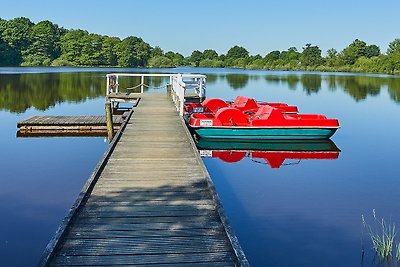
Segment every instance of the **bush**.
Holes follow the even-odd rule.
[[[215,59],[205,59],[201,61],[200,60],[199,67],[204,67],[217,68],[224,67],[223,61]]]
[[[72,63],[68,61],[63,59],[58,58],[56,59],[49,65],[54,66],[73,66],[73,64]]]
[[[157,56],[150,58],[150,60],[148,62],[148,67],[155,68],[166,68],[175,67],[172,60],[170,58],[163,56]]]

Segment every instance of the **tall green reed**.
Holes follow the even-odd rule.
[[[361,215],[364,228],[366,228],[373,245],[373,248],[383,261],[387,259],[392,258],[393,249],[395,242],[395,238],[397,233],[395,224],[390,221],[387,224],[383,218],[378,221],[376,214],[375,209],[373,209],[373,213],[374,223],[371,225],[367,223],[363,215]],[[398,243],[396,247],[395,257],[397,261],[400,261],[400,243]]]

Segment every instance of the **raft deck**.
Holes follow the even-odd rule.
[[[18,136],[24,136],[24,134],[31,136],[38,135],[49,135],[66,134],[93,133],[91,134],[100,133],[107,133],[107,127],[106,116],[100,116],[34,116],[17,123],[17,127],[19,128]],[[113,115],[113,121],[114,129],[118,130],[127,115]]]
[[[172,102],[165,94],[143,94],[139,105],[135,108],[132,116],[122,126],[105,155],[88,181],[69,214],[46,249],[39,266],[64,266],[68,265],[91,266],[137,265],[188,266],[249,266],[246,258],[226,219],[211,180],[200,158],[188,131]]]

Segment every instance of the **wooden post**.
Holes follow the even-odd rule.
[[[112,115],[111,105],[111,101],[106,101],[105,106],[106,114],[106,118],[107,130],[109,142],[111,142],[114,136],[113,118]]]

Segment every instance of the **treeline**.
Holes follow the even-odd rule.
[[[357,72],[368,73],[400,74],[400,39],[396,39],[390,43],[386,54],[382,53],[377,45],[369,45],[364,41],[356,39],[344,49],[340,52],[333,48],[329,49],[326,56],[322,56],[322,50],[316,45],[307,44],[303,47],[301,52],[295,47],[291,47],[287,50],[283,51],[273,51],[264,56],[258,55],[253,56],[243,47],[235,46],[228,50],[227,55],[218,55],[215,51],[210,49],[203,52],[198,51],[194,51],[188,59],[193,65],[203,67],[224,67],[254,69],[279,70],[296,70],[319,71]]]
[[[219,55],[215,50],[193,51],[189,57],[170,51],[165,52],[159,47],[153,47],[140,38],[132,36],[123,39],[95,34],[82,30],[67,30],[49,21],[42,21],[36,24],[26,18],[21,17],[9,20],[0,19],[0,66],[109,66],[132,67],[169,67],[184,66],[207,67],[221,67],[255,69],[284,70],[337,71],[342,71],[372,73],[400,74],[400,39],[396,39],[389,44],[386,54],[382,52],[378,46],[356,39],[340,52],[332,48],[326,51],[326,56],[322,56],[322,51],[317,45],[307,44],[299,51],[295,46],[283,51],[272,51],[265,55],[251,55],[244,47],[236,46],[229,49],[226,54]]]

